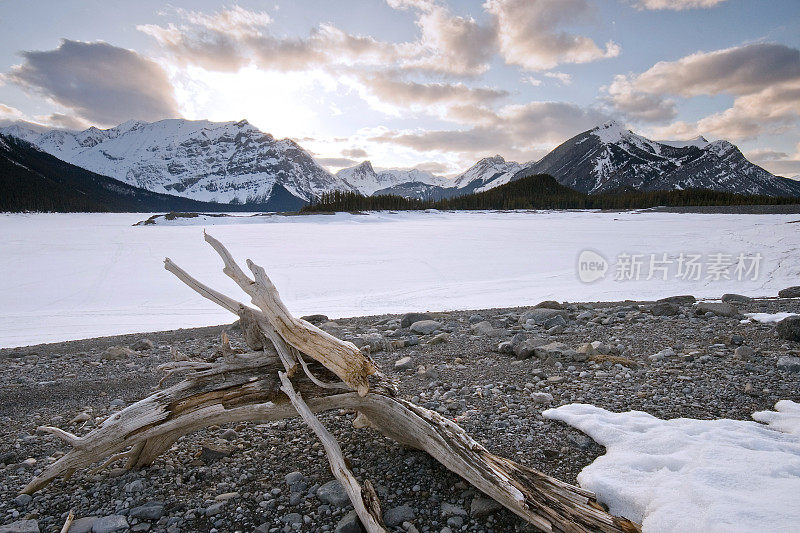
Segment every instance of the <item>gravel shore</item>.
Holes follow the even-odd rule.
[[[725,305],[703,310],[688,299],[665,302],[545,303],[542,307],[445,312],[411,317],[389,315],[330,320],[314,317],[323,329],[366,348],[384,372],[398,376],[402,396],[454,419],[488,449],[573,484],[579,471],[605,450],[577,430],[541,417],[542,409],[579,401],[616,411],[642,410],[661,418],[749,419],[752,412],[771,408],[780,399],[800,400],[800,368],[786,363],[799,354],[800,342],[779,338],[775,325],[743,320],[742,312],[800,312],[800,299],[727,299],[734,312]],[[245,531],[360,531],[346,497],[330,473],[321,445],[299,420],[209,428],[182,438],[147,470],[130,472],[115,468],[97,473],[78,472],[68,481],[58,480],[30,498],[17,493],[30,479],[65,450],[58,439],[35,432],[38,425],[54,425],[83,435],[111,414],[153,392],[161,378],[155,367],[171,360],[171,347],[198,359],[217,348],[221,332],[228,331],[234,344],[244,344],[237,327],[214,327],[112,337],[0,350],[0,532],[59,531],[71,509],[78,519],[70,532],[155,531]],[[353,413],[329,413],[320,417],[339,441],[358,478],[371,480],[379,493],[387,524],[397,531],[457,532],[462,531],[528,531],[527,527],[423,453],[403,448],[373,431],[352,429]]]

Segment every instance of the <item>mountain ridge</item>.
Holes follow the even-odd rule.
[[[25,140],[0,134],[0,211],[6,212],[34,211],[57,212],[127,212],[180,211],[208,211],[212,212],[256,210],[271,211],[294,211],[306,205],[277,184],[274,193],[267,203],[247,206],[202,202],[183,197],[148,191],[106,176],[100,175],[63,161],[37,148]]]
[[[591,194],[620,190],[664,190],[698,188],[735,193],[800,196],[800,182],[775,176],[747,160],[735,145],[723,140],[710,141],[701,136],[683,141],[654,141],[633,132],[614,120],[583,132],[565,141],[539,160],[521,164],[497,155],[483,158],[450,180],[419,169],[375,169],[369,160],[331,174],[293,139],[277,139],[244,121],[217,122],[170,119],[150,123],[132,120],[105,130],[94,127],[81,131],[55,129],[43,130],[33,123],[18,123],[0,129],[1,133],[26,140],[41,150],[74,165],[150,191],[234,205],[265,205],[276,195],[280,204],[307,203],[334,189],[370,195],[396,195],[423,200],[438,200],[490,189],[531,174],[549,174],[568,187]]]

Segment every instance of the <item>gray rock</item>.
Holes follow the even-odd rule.
[[[519,323],[523,325],[527,323],[531,319],[536,325],[543,325],[547,320],[556,316],[565,316],[568,312],[562,310],[542,308],[528,310],[520,316]]]
[[[734,357],[741,360],[748,361],[752,360],[756,352],[751,347],[747,346],[740,346],[735,349],[734,353]]]
[[[285,475],[285,482],[290,486],[295,485],[301,482],[304,482],[305,478],[301,471],[295,471]]]
[[[666,302],[681,305],[685,305],[692,304],[696,302],[696,298],[691,295],[680,295],[676,296],[672,296],[664,298],[657,300],[658,303]]]
[[[385,524],[390,527],[395,527],[400,525],[404,522],[413,520],[415,516],[414,510],[408,505],[402,505],[386,510],[383,515],[383,519]]]
[[[302,316],[301,319],[306,321],[314,325],[318,325],[329,321],[328,316],[321,314],[313,314],[311,315]]]
[[[204,446],[201,451],[200,459],[203,463],[207,464],[211,464],[223,458],[232,455],[230,450],[214,448]]]
[[[319,487],[317,491],[317,496],[320,500],[333,506],[341,508],[346,507],[351,503],[349,498],[342,485],[338,480],[332,480]]]
[[[800,341],[800,316],[791,316],[780,321],[777,325],[776,330],[777,334],[780,338],[792,341]]]
[[[489,321],[485,321],[477,323],[471,326],[471,331],[474,335],[478,335],[488,337],[502,337],[508,334],[506,330],[498,328],[494,328]]]
[[[542,325],[549,330],[555,327],[562,326],[566,326],[567,322],[563,315],[556,315],[546,320]]]
[[[112,346],[108,348],[101,354],[101,358],[107,360],[119,360],[126,359],[136,354],[134,351],[127,347],[121,346]]]
[[[19,520],[4,526],[0,526],[0,533],[39,533],[40,531],[37,520]]]
[[[471,325],[470,329],[473,334],[478,335],[486,336],[492,333],[495,329],[489,321],[482,321]]]
[[[781,298],[795,298],[800,297],[800,286],[793,286],[780,290],[777,295]]]
[[[228,428],[220,435],[223,439],[231,441],[232,440],[234,440],[240,436],[238,434],[234,429]]]
[[[128,516],[134,518],[151,521],[160,519],[163,515],[164,511],[164,502],[148,502],[142,505],[131,509]]]
[[[335,533],[361,533],[364,531],[360,521],[354,509],[343,517],[337,524],[335,528]]]
[[[406,356],[396,360],[393,367],[397,370],[405,370],[413,368],[413,362],[410,356]]]
[[[128,529],[129,525],[125,516],[119,515],[110,515],[108,516],[100,517],[95,520],[92,527],[92,533],[112,533],[120,531],[124,531]]]
[[[370,352],[378,352],[386,350],[388,347],[388,343],[386,339],[379,333],[372,333],[364,335],[360,337],[364,344],[370,345]]]
[[[408,328],[415,322],[427,320],[433,320],[433,316],[427,313],[408,313],[403,315],[400,323],[402,328]]]
[[[446,502],[442,502],[440,506],[440,513],[443,518],[448,518],[454,516],[466,516],[467,512],[462,508],[452,504]]]
[[[28,494],[20,494],[14,498],[14,501],[17,506],[24,507],[28,505],[31,501],[33,497]]]
[[[91,533],[93,525],[97,518],[96,516],[87,516],[89,517],[84,517],[74,520],[69,530],[69,533]]]
[[[553,402],[554,398],[551,393],[543,392],[532,392],[531,395],[531,400],[536,404],[550,405]]]
[[[441,328],[441,323],[433,320],[421,320],[415,322],[411,324],[410,328],[413,332],[424,335],[433,333],[434,332]]]
[[[281,521],[287,524],[302,524],[304,518],[298,513],[290,513],[282,517],[281,516]]]
[[[695,305],[695,314],[700,315],[704,315],[707,313],[712,313],[715,315],[727,317],[735,317],[739,316],[739,311],[737,307],[725,302],[700,302]]]
[[[800,372],[800,357],[792,356],[780,356],[777,362],[777,367],[782,370],[793,372]]]
[[[510,341],[503,341],[498,344],[496,349],[498,353],[509,354],[514,354],[514,344]]]
[[[680,307],[674,303],[668,302],[660,302],[653,305],[649,308],[650,313],[655,316],[674,316],[680,314]]]
[[[205,508],[205,512],[206,516],[210,517],[215,516],[221,513],[226,505],[227,501],[221,501],[208,506]]]
[[[124,489],[126,493],[136,493],[144,491],[145,486],[144,482],[140,479],[135,479],[135,480],[125,485]]]
[[[557,360],[562,359],[567,360],[572,359],[576,352],[563,343],[559,342],[552,342],[535,348],[535,355],[540,359],[552,358]]]
[[[543,301],[533,307],[539,309],[543,308],[548,309],[563,310],[564,306],[560,303],[555,301]]]
[[[535,353],[536,348],[549,344],[546,340],[538,338],[533,339],[529,339],[514,346],[514,353],[517,359],[521,360],[532,357]]]
[[[437,335],[436,335],[429,340],[428,343],[430,345],[434,345],[449,342],[450,338],[449,334],[447,333],[441,333]]]
[[[482,315],[478,314],[474,314],[469,317],[469,323],[471,324],[475,324],[484,321],[485,319]]]
[[[727,293],[722,296],[721,301],[729,303],[748,303],[752,301],[752,298],[743,295],[732,293]]]
[[[477,518],[482,518],[490,515],[502,509],[502,505],[494,500],[480,496],[473,498],[470,507],[470,515]]]
[[[141,338],[136,341],[130,345],[130,349],[137,351],[145,351],[154,349],[155,345],[153,341],[147,338]]]

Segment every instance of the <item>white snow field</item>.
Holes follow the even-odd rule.
[[[166,255],[200,280],[241,300],[247,298],[221,271],[220,259],[203,240],[203,227],[227,246],[238,260],[251,259],[265,267],[291,311],[297,315],[319,313],[339,317],[410,311],[468,309],[533,305],[543,300],[574,301],[649,299],[678,294],[715,298],[730,291],[752,296],[775,295],[779,289],[798,284],[800,273],[800,234],[793,215],[719,215],[621,212],[405,212],[393,213],[254,217],[246,221],[220,218],[179,220],[165,226],[131,226],[148,214],[0,214],[0,348],[109,335],[211,325],[233,321],[235,317],[194,293],[162,268]],[[640,280],[616,281],[614,265],[620,253],[648,254],[762,254],[757,280],[708,279],[704,270],[699,280],[677,279],[674,263],[664,281],[660,272],[648,281],[648,264],[643,265]],[[583,284],[577,277],[578,255],[587,248],[604,256],[610,264],[605,279]]]
[[[598,499],[608,505],[610,512],[642,523],[644,533],[682,533],[692,531],[728,533],[763,531],[785,532],[798,531],[800,519],[800,405],[784,399],[776,404],[776,411],[754,412],[753,418],[769,425],[749,421],[676,419],[662,420],[640,411],[614,413],[588,404],[570,404],[543,412],[546,418],[562,421],[584,432],[606,448],[606,453],[581,471],[577,478],[580,486],[596,493]]]

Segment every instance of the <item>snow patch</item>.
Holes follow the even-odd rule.
[[[793,316],[799,316],[795,313],[785,312],[779,312],[777,313],[744,313],[750,320],[763,323],[775,323],[779,322],[784,319]]]
[[[608,506],[612,514],[624,516],[642,524],[644,532],[656,533],[698,531],[727,533],[761,531],[795,531],[800,523],[800,421],[800,404],[783,400],[776,404],[775,410],[753,413],[755,419],[766,423],[732,420],[659,419],[641,411],[615,413],[588,404],[572,404],[545,411],[543,415],[549,419],[562,421],[584,432],[607,449],[607,453],[582,470],[577,479],[582,487],[594,492]]]

